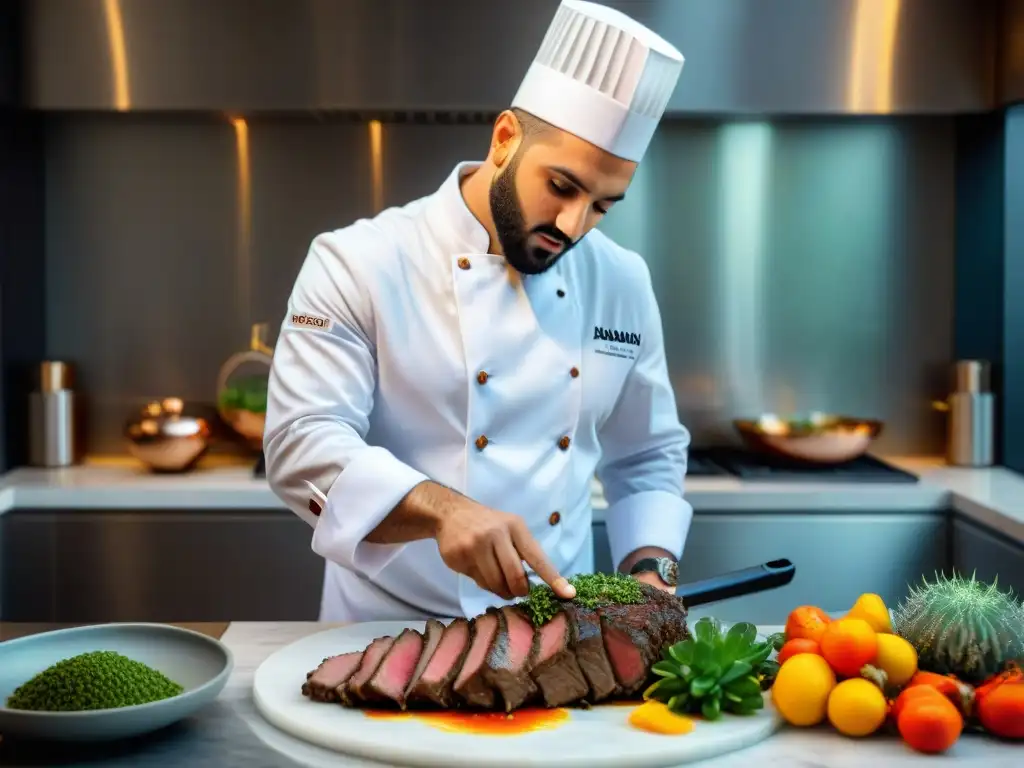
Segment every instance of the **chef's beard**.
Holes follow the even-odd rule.
[[[575,243],[553,225],[540,225],[527,232],[521,205],[515,187],[515,179],[520,157],[518,151],[513,157],[504,172],[498,174],[492,182],[489,197],[491,212],[499,242],[507,262],[521,274],[540,274],[551,268]],[[528,236],[534,233],[541,233],[563,244],[563,249],[555,254],[541,247],[528,246]]]

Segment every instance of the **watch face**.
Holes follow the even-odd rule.
[[[659,575],[665,583],[671,586],[677,586],[678,572],[678,564],[672,560],[667,558],[662,558],[658,564],[658,571]]]

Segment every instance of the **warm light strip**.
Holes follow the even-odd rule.
[[[235,134],[237,165],[237,245],[238,249],[236,266],[237,272],[239,302],[243,320],[247,324],[253,320],[250,316],[251,266],[251,166],[248,125],[244,118],[233,118],[231,122],[234,128]]]
[[[127,111],[130,107],[130,94],[124,28],[120,0],[104,0],[104,7],[110,50],[114,84],[115,102],[116,108],[120,111]]]
[[[372,195],[373,213],[379,213],[384,208],[383,171],[383,128],[381,122],[377,120],[371,120],[369,124],[371,171]]]
[[[856,112],[868,111],[885,114],[892,112],[895,48],[901,10],[902,0],[857,0],[853,30],[853,40],[849,73],[847,102],[848,110]]]

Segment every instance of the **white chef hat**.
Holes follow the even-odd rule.
[[[562,0],[537,54],[511,104],[618,157],[638,162],[642,157],[666,108],[683,66],[684,58],[676,48],[644,26],[617,10],[584,0]]]

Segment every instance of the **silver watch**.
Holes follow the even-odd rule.
[[[670,586],[675,587],[678,583],[678,566],[677,562],[670,558],[664,557],[653,557],[649,558],[643,558],[633,565],[630,571],[630,575],[646,572],[654,572],[660,577],[663,582]]]

